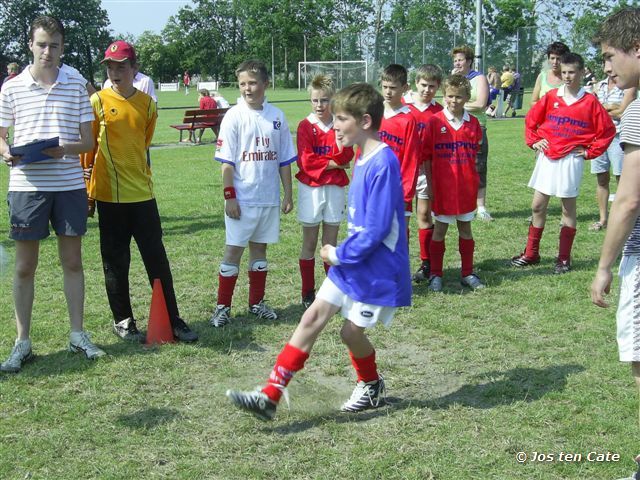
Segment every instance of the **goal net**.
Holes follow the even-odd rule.
[[[337,90],[357,82],[368,82],[368,70],[366,61],[359,60],[355,61],[310,61],[298,63],[298,82],[299,90],[307,88],[314,76],[321,74],[327,75],[331,77]]]

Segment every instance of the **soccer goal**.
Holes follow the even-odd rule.
[[[345,87],[356,82],[368,82],[368,69],[367,62],[362,60],[354,60],[352,61],[316,61],[298,62],[298,78],[299,90],[306,89],[308,85],[315,75],[323,74],[331,77],[337,89]]]

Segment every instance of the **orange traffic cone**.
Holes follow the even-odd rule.
[[[175,341],[168,313],[160,279],[154,279],[151,304],[148,325],[148,329],[146,339],[146,345],[151,345],[159,343],[174,343]]]

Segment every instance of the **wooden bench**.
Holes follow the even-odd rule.
[[[183,132],[186,131],[192,132],[196,130],[211,128],[217,139],[221,122],[228,108],[218,108],[220,109],[200,110],[202,109],[192,110],[187,110],[184,115],[183,123],[178,125],[170,125],[170,127],[177,129],[180,133],[180,142],[183,142]],[[196,141],[194,134],[192,141]]]

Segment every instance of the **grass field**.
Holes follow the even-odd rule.
[[[110,356],[93,363],[67,352],[68,326],[55,240],[42,241],[32,333],[36,359],[16,375],[0,375],[0,479],[159,479],[258,479],[275,477],[291,479],[577,479],[606,480],[630,475],[638,448],[637,399],[628,366],[617,362],[614,309],[602,310],[592,306],[587,292],[597,263],[603,233],[588,232],[587,226],[596,219],[595,179],[586,172],[578,205],[578,232],[574,248],[573,271],[561,277],[551,273],[558,240],[559,202],[552,201],[539,266],[519,271],[505,265],[525,244],[531,192],[526,185],[533,166],[533,156],[523,143],[523,118],[491,122],[488,206],[496,220],[492,223],[473,223],[477,270],[489,288],[475,293],[462,292],[458,283],[459,261],[455,231],[448,232],[444,293],[432,295],[422,283],[414,289],[413,306],[399,311],[390,329],[377,328],[370,332],[388,388],[389,406],[359,415],[340,414],[336,409],[350,394],[356,380],[338,333],[341,322],[336,318],[321,336],[305,369],[290,384],[291,410],[282,405],[274,422],[266,424],[231,408],[223,394],[227,388],[250,389],[266,380],[275,357],[300,318],[298,259],[301,235],[294,213],[283,218],[281,242],[269,248],[270,270],[266,299],[281,315],[275,323],[251,320],[246,313],[247,284],[244,258],[235,298],[233,324],[220,330],[209,327],[224,242],[223,207],[219,167],[213,160],[213,145],[161,147],[151,151],[157,196],[181,314],[201,335],[196,345],[168,345],[149,350],[122,342],[111,333],[111,317],[105,296],[98,243],[97,219],[91,219],[84,245],[86,284],[86,327]],[[0,356],[5,357],[15,337],[9,273],[0,278]],[[131,275],[133,308],[144,327],[152,294],[135,247]],[[177,143],[178,133],[167,126],[180,118],[183,110],[161,110],[154,144]],[[160,107],[197,105],[195,94],[160,94]],[[307,113],[307,103],[281,103],[293,129]],[[7,239],[7,210],[0,208],[0,243],[13,257],[13,243]],[[588,452],[619,454],[620,461],[588,461]],[[269,92],[271,100],[305,98],[303,92]],[[412,269],[418,265],[415,224],[411,244]],[[562,454],[582,454],[581,461],[568,461]],[[0,183],[6,187],[8,169],[0,169]],[[222,93],[231,101],[238,95],[230,89]],[[519,451],[529,458],[523,465],[516,460]],[[540,455],[553,455],[552,461],[540,461]]]

